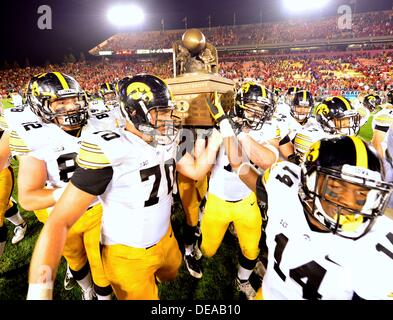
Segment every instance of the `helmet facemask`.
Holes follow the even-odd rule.
[[[131,121],[138,130],[145,135],[151,137],[153,142],[159,145],[167,145],[173,143],[175,140],[181,127],[181,119],[173,114],[174,110],[174,106],[172,102],[169,102],[170,106],[159,106],[152,108],[148,111],[142,100],[139,102],[141,109],[146,111],[143,115],[121,104],[121,108],[123,115],[126,115],[126,118]]]
[[[252,130],[258,131],[262,128],[265,122],[271,120],[273,113],[273,109],[271,101],[268,98],[258,97],[258,102],[251,101],[249,102],[244,102],[244,104],[237,103],[235,115],[239,118],[241,118],[242,124],[246,127]]]
[[[317,167],[312,167],[308,172],[304,165],[302,168],[302,178],[303,184],[301,192],[303,199],[307,203],[306,212],[328,231],[343,237],[351,239],[358,239],[366,234],[371,228],[375,221],[375,218],[382,215],[388,202],[391,192],[392,185],[382,181],[380,173],[366,169],[349,165],[343,165],[341,170],[332,169]],[[348,191],[355,196],[355,204],[352,200],[339,198],[344,194],[347,195]]]
[[[341,134],[350,136],[355,135],[359,132],[360,128],[360,118],[361,118],[360,114],[356,111],[352,110],[349,110],[344,112],[340,115],[333,118],[332,121],[334,123],[335,133],[337,134]]]
[[[291,113],[292,115],[300,124],[305,123],[310,116],[311,112],[312,106],[310,106],[309,101],[299,101],[299,104],[297,105],[292,105],[291,108]]]
[[[105,105],[109,107],[109,108],[113,108],[117,103],[117,98],[116,93],[115,91],[111,91],[103,94],[103,98]]]
[[[68,94],[59,95],[61,97],[53,99],[50,95],[39,99],[32,94],[29,98],[30,105],[35,113],[46,123],[54,123],[62,129],[67,131],[81,128],[86,123],[88,116],[88,106],[86,96],[83,94]],[[70,100],[73,99],[73,107],[70,107]],[[61,101],[67,101],[67,103],[63,105]],[[53,109],[55,103],[56,109]],[[68,91],[72,91],[70,88]]]

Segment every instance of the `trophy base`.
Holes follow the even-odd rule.
[[[211,118],[207,103],[207,99],[209,99],[211,94],[216,91],[222,95],[221,102],[225,112],[234,106],[234,83],[232,80],[224,78],[216,74],[202,73],[189,73],[173,78],[167,79],[165,80],[169,86],[174,96],[174,99],[177,105],[175,114],[181,118],[183,126],[195,126],[208,127],[214,125],[214,120]]]

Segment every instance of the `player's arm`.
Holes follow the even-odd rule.
[[[228,156],[229,161],[234,172],[236,172],[241,180],[254,192],[255,192],[258,198],[263,201],[267,201],[267,194],[263,183],[262,176],[249,161],[247,155],[243,152],[242,147],[239,143],[229,122],[224,113],[216,94],[215,93],[214,101],[208,101],[209,110],[214,120],[219,123],[222,136],[224,141],[224,145]],[[266,170],[267,173],[270,170]]]
[[[66,188],[48,219],[41,232],[35,247],[31,261],[29,276],[29,287],[27,299],[32,300],[52,299],[53,285],[57,271],[58,266],[63,252],[68,232],[72,226],[82,215],[96,196],[85,192],[76,187],[70,182]]]
[[[72,226],[82,215],[88,208],[97,195],[104,193],[113,176],[113,169],[108,160],[98,146],[91,144],[87,145],[83,143],[77,159],[78,166],[59,200],[57,202],[42,231],[34,251],[30,267],[28,299],[52,299],[53,283],[64,247],[68,231]]]
[[[393,122],[393,117],[391,113],[386,113],[386,110],[383,110],[379,112],[374,116],[373,125],[373,137],[371,143],[377,151],[379,155],[383,158],[384,158],[384,151],[382,146],[382,142],[383,142],[387,132],[388,132],[390,126]]]
[[[45,189],[47,178],[47,169],[45,161],[41,160],[29,155],[24,155],[19,157],[18,187],[18,199],[20,204],[24,209],[29,211],[48,208],[53,206],[56,201],[56,196],[53,192],[57,189]]]
[[[196,154],[195,153],[193,157],[190,152],[185,149],[180,148],[179,150],[180,154],[176,157],[180,160],[178,160],[176,166],[176,170],[185,176],[191,179],[196,180],[200,180],[204,179],[207,174],[212,168],[214,164],[216,159],[217,153],[222,143],[222,139],[221,135],[217,130],[213,130],[213,131],[208,140],[207,147],[203,151],[201,150],[200,154]]]
[[[384,157],[384,153],[382,145],[382,143],[384,140],[388,128],[388,126],[386,131],[386,127],[381,128],[377,127],[374,129],[373,136],[371,143],[377,151],[379,155],[383,158]]]
[[[270,144],[261,144],[255,141],[253,138],[246,134],[241,134],[238,138],[242,146],[243,151],[247,154],[248,158],[255,164],[259,167],[264,170],[269,167],[278,160],[278,153],[276,148]]]
[[[293,155],[295,151],[294,150],[294,146],[288,134],[284,138],[279,141],[279,150],[282,156],[286,159],[287,159]]]

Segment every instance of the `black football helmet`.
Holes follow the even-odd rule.
[[[260,130],[265,122],[270,120],[274,112],[274,100],[273,93],[264,86],[251,82],[246,82],[241,87],[236,94],[234,110],[231,115],[241,120],[245,126],[253,130]]]
[[[290,105],[291,109],[291,114],[300,124],[305,123],[310,116],[311,114],[312,109],[314,105],[314,100],[312,95],[309,91],[303,90],[299,91],[297,91],[293,96],[293,100],[292,100]]]
[[[115,86],[115,90],[117,98],[120,99],[120,89],[123,83],[127,82],[128,80],[132,78],[131,76],[127,76],[123,78],[118,81]]]
[[[294,94],[297,92],[302,90],[303,89],[293,86],[288,88],[285,94],[285,102],[289,105],[290,105],[293,99]]]
[[[324,229],[346,238],[357,239],[365,235],[370,229],[378,216],[383,215],[393,189],[393,184],[384,182],[384,172],[380,158],[374,149],[368,144],[356,136],[337,136],[332,138],[323,139],[314,143],[306,154],[304,162],[301,166],[301,176],[300,197],[307,214],[319,222]]]
[[[152,136],[157,143],[163,145],[171,143],[174,141],[181,126],[181,119],[173,115],[175,104],[171,93],[167,84],[161,79],[153,75],[147,74],[140,74],[124,80],[119,88],[120,103],[120,107],[123,115],[127,120],[131,121],[138,130],[145,134]],[[159,120],[159,111],[166,111],[170,112],[170,120]]]
[[[66,130],[76,129],[81,127],[86,123],[88,116],[88,106],[86,94],[81,88],[78,82],[70,76],[59,72],[51,72],[37,75],[30,80],[27,91],[27,102],[33,112],[46,123],[54,123]],[[69,98],[77,98],[74,108],[56,112],[51,109],[51,104],[56,101],[57,101]]]
[[[341,96],[336,96],[334,97],[327,98],[322,101],[316,109],[316,119],[321,125],[324,131],[328,133],[333,134],[356,135],[360,128],[360,120],[361,116],[352,106],[350,102],[345,98]]]
[[[363,101],[363,105],[371,112],[373,112],[381,105],[382,101],[381,102],[381,97],[375,94],[370,94],[366,96],[365,96]]]
[[[109,106],[112,106],[116,104],[116,94],[115,85],[112,83],[107,82],[103,84],[102,84],[100,88],[99,93],[100,97],[104,100],[105,104]]]

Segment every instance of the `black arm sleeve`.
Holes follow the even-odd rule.
[[[78,188],[90,194],[98,196],[105,192],[106,189],[112,179],[113,175],[113,171],[112,167],[108,167],[101,169],[84,169],[78,166],[75,171],[71,178],[71,182]]]
[[[281,146],[291,141],[288,135],[286,135],[281,141],[280,139],[279,145]]]
[[[376,125],[375,128],[375,130],[378,130],[386,133],[389,129],[389,126],[384,126]]]
[[[268,204],[268,195],[264,185],[262,181],[262,175],[259,175],[257,180],[256,187],[256,195],[258,200],[262,202],[266,205]]]

